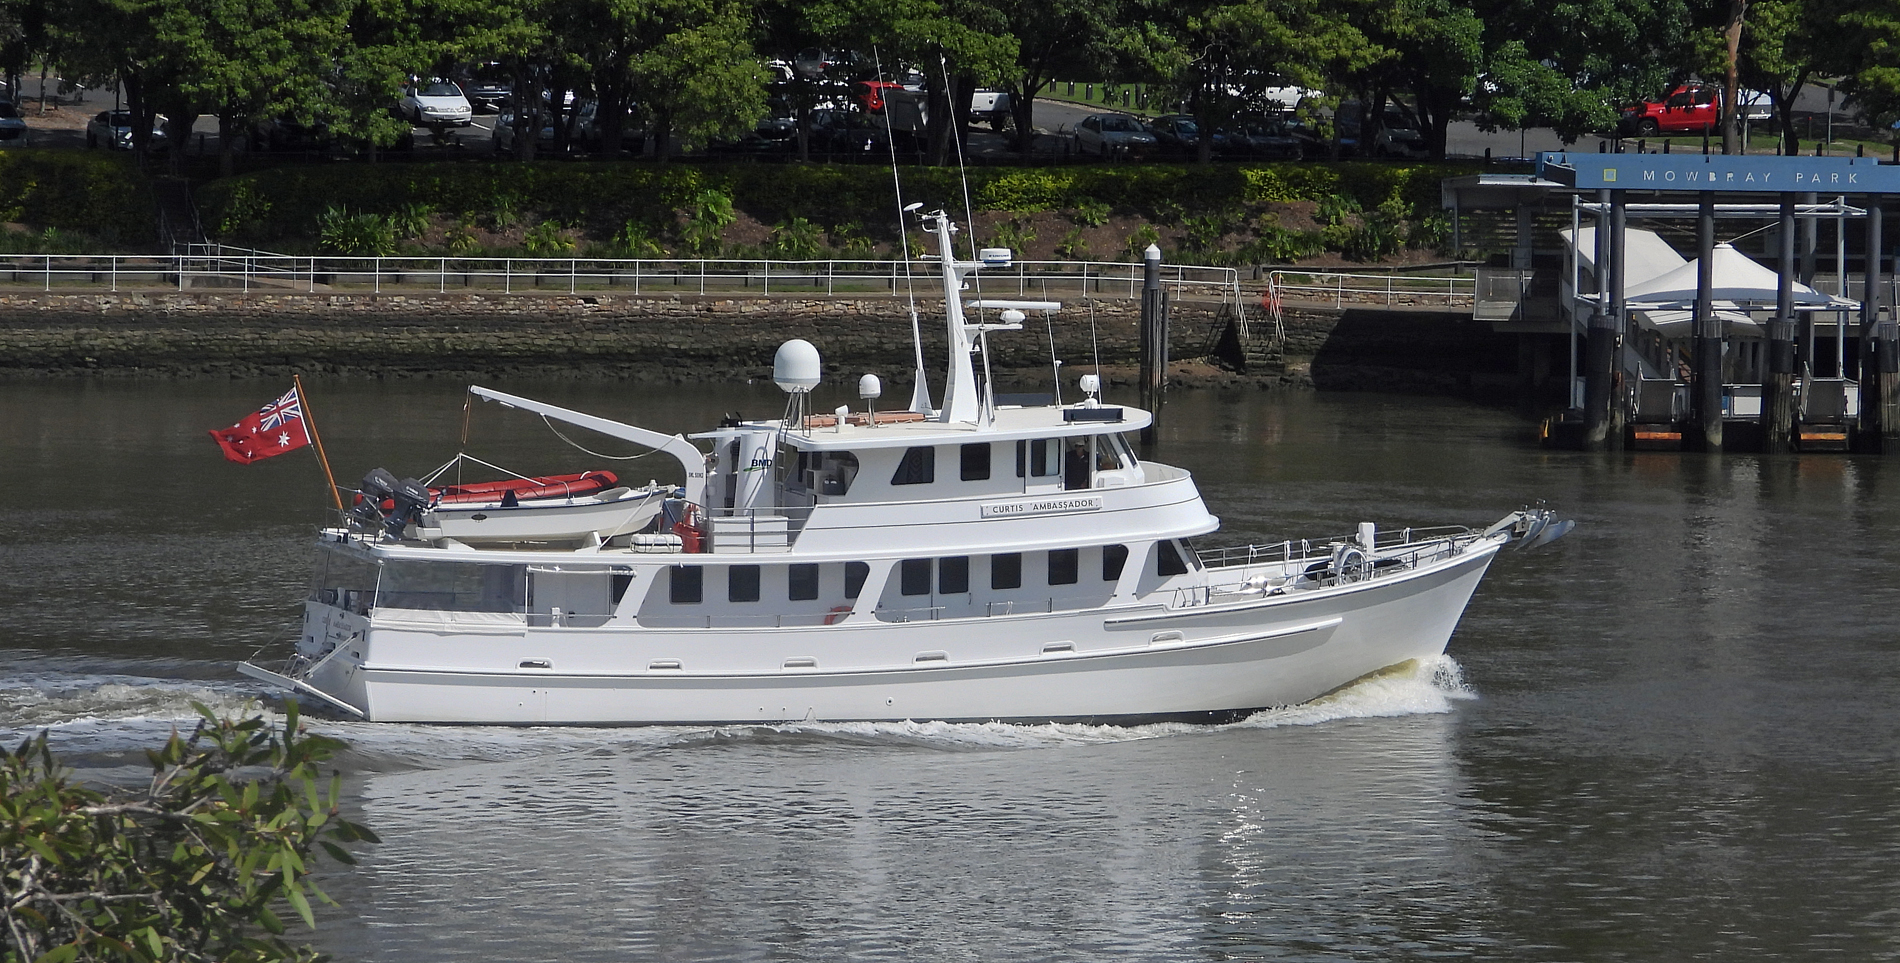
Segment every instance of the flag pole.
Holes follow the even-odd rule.
[[[304,425],[316,450],[325,473],[335,505],[340,513],[347,513],[340,498],[340,491],[337,485],[314,422],[310,400],[302,385],[300,375],[293,372],[293,378],[302,404]]]

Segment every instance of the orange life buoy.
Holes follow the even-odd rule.
[[[846,605],[841,605],[831,608],[825,617],[824,624],[829,625],[837,624],[849,615],[852,610],[852,606]]]

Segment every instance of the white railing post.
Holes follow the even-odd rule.
[[[439,294],[445,293],[446,287],[446,257],[439,259],[438,272]]]
[[[504,293],[512,294],[512,258],[504,259]]]

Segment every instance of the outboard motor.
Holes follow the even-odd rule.
[[[393,509],[384,522],[386,532],[393,538],[400,538],[408,525],[418,520],[432,505],[432,494],[426,486],[414,478],[401,479],[392,491]]]
[[[401,484],[392,473],[382,468],[377,468],[368,473],[359,484],[357,501],[352,510],[352,517],[364,527],[372,527],[383,522],[385,518],[381,503],[393,499],[396,488]]]

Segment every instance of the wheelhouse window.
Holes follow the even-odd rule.
[[[756,602],[760,600],[761,567],[757,565],[735,565],[728,568],[728,599],[732,602]]]
[[[1186,561],[1177,548],[1174,541],[1162,541],[1157,544],[1157,573],[1162,576],[1168,576],[1186,574],[1189,569]]]
[[[1129,552],[1127,546],[1119,544],[1104,546],[1102,552],[1102,580],[1109,582],[1118,581],[1123,571]]]
[[[1050,586],[1076,584],[1079,579],[1079,549],[1058,549],[1048,552],[1048,575],[1047,582]]]
[[[703,600],[703,568],[698,566],[676,566],[669,568],[669,599],[672,604],[700,604]]]
[[[965,481],[986,480],[991,477],[991,445],[986,443],[960,445],[960,480]]]
[[[938,560],[938,593],[944,595],[964,594],[970,592],[969,584],[970,560],[968,556],[945,557]]]
[[[1017,477],[1052,477],[1062,474],[1062,452],[1060,439],[1037,439],[1017,444]]]
[[[853,561],[845,563],[845,598],[850,599],[857,599],[861,594],[863,586],[868,579],[869,569],[868,563]]]
[[[892,486],[904,485],[929,484],[934,482],[935,466],[935,448],[928,446],[908,448],[892,478]]]
[[[991,557],[990,582],[992,590],[1016,589],[1022,586],[1022,553],[1003,553]]]
[[[930,595],[931,589],[932,559],[905,559],[900,562],[900,593],[905,596],[917,596]]]
[[[788,573],[788,598],[794,601],[813,600],[819,597],[820,577],[820,567],[816,564],[802,563],[789,566]]]
[[[1095,468],[1099,471],[1117,470],[1123,467],[1123,462],[1113,435],[1099,435],[1094,438],[1095,458]]]

